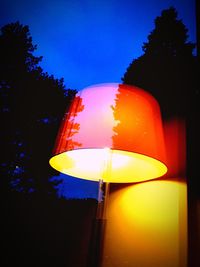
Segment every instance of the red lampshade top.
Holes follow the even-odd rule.
[[[112,84],[101,84],[88,87],[78,92],[74,99],[70,109],[64,118],[57,139],[54,151],[54,155],[50,160],[50,165],[59,171],[80,178],[97,181],[101,179],[108,182],[118,182],[122,183],[131,182],[142,181],[159,177],[166,173],[164,143],[161,117],[159,106],[155,99],[149,94],[138,87],[121,84],[110,83]]]

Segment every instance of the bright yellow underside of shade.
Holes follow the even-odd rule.
[[[120,183],[138,182],[160,177],[167,172],[167,167],[160,161],[144,155],[136,153],[118,150],[111,150],[106,148],[104,149],[79,149],[65,152],[52,157],[50,160],[50,165],[58,171],[71,176],[88,180],[98,181],[102,178],[105,182]]]

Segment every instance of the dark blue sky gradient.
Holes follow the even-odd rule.
[[[154,27],[154,21],[155,17],[161,14],[161,10],[174,6],[178,11],[179,18],[183,20],[189,31],[190,40],[195,41],[195,0],[134,0],[73,0],[36,0],[32,1],[22,0],[1,0],[0,17],[0,25],[19,20],[22,24],[29,25],[33,41],[38,47],[36,54],[44,57],[41,65],[49,74],[53,74],[57,78],[64,77],[66,86],[69,88],[79,89],[92,84],[106,82],[120,82],[123,75],[130,62],[142,54],[142,44],[147,40],[147,36]]]
[[[39,45],[36,54],[44,56],[41,65],[44,70],[58,78],[64,77],[66,87],[79,90],[86,86],[98,83],[115,82],[121,82],[121,78],[132,60],[138,57],[142,54],[142,45],[147,39],[148,34],[154,29],[154,19],[161,14],[162,10],[173,6],[177,9],[179,17],[189,30],[189,41],[196,42],[195,11],[195,0],[120,0],[33,0],[1,0],[0,9],[0,26],[19,20],[23,25],[28,25],[33,39],[33,44]],[[84,181],[78,179],[68,178],[64,186],[60,188],[60,193],[65,192],[70,197],[95,197],[97,194],[97,184],[92,182]]]

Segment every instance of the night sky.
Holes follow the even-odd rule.
[[[144,0],[140,1],[128,0],[40,0],[29,1],[25,0],[1,0],[0,9],[0,24],[1,28],[5,24],[18,21],[24,25],[28,25],[33,39],[33,44],[37,44],[38,47],[35,55],[44,56],[41,65],[44,70],[56,78],[63,77],[67,88],[76,89],[78,90],[90,85],[98,83],[115,82],[121,82],[121,78],[132,60],[138,57],[142,54],[142,44],[147,41],[147,37],[154,28],[154,19],[161,14],[161,10],[174,6],[178,12],[178,18],[181,19],[189,30],[189,41],[195,42],[196,38],[195,17],[195,0]],[[69,197],[97,197],[97,184],[93,182],[83,181],[79,179],[68,178],[65,183],[60,189],[60,194],[65,194]]]

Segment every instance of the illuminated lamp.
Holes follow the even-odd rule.
[[[68,175],[79,178],[95,181],[102,181],[108,183],[126,183],[139,182],[160,177],[167,172],[167,168],[165,164],[165,154],[163,133],[161,117],[159,106],[156,100],[147,92],[135,86],[113,83],[109,83],[90,86],[78,92],[74,99],[70,108],[64,117],[57,139],[54,151],[53,156],[50,160],[50,165],[57,170]]]
[[[109,183],[127,183],[140,182],[160,177],[167,172],[167,168],[165,164],[165,150],[161,116],[159,106],[157,102],[150,94],[135,86],[113,83],[109,83],[90,86],[78,92],[73,101],[70,108],[65,115],[60,129],[57,138],[52,158],[50,160],[50,165],[57,170],[65,174],[78,178],[95,181],[99,181],[98,203],[92,243],[92,252],[90,253],[89,266],[100,266],[101,260],[102,242],[106,219],[106,210],[109,192]]]

